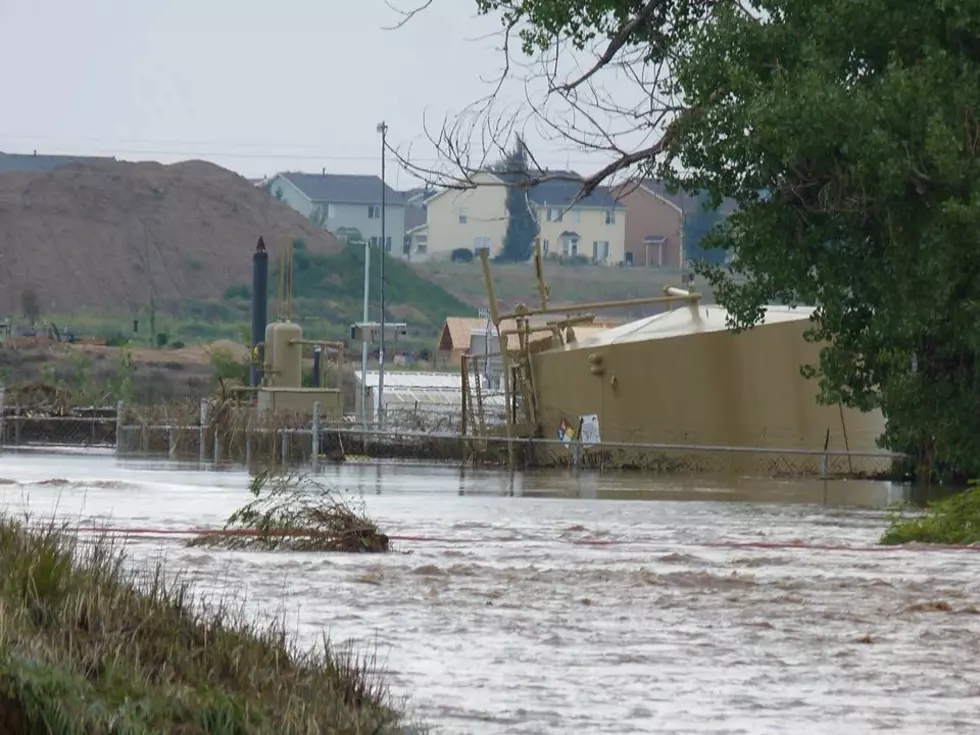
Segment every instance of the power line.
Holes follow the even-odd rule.
[[[325,162],[336,161],[361,162],[373,162],[377,160],[377,155],[299,153],[294,151],[250,152],[227,150],[201,150],[188,147],[158,148],[107,148],[87,148],[84,155],[114,156],[118,155],[181,156],[201,156],[248,159],[277,159],[304,160]],[[585,159],[570,159],[567,151],[541,151],[535,154],[539,157],[564,158],[567,162],[579,165],[590,165],[596,162]],[[50,136],[24,136],[0,134],[0,140],[10,139],[29,140],[64,140]],[[410,162],[422,164],[434,164],[446,161],[439,157],[410,156]],[[177,141],[145,141],[146,143],[160,143],[164,145],[183,146],[210,145],[205,142]],[[48,150],[42,151],[48,155],[83,155],[77,150],[69,150],[62,144],[56,148],[64,153]],[[259,143],[236,143],[232,144],[251,148],[270,147]],[[303,144],[292,146],[298,150],[317,148],[317,144]],[[132,140],[125,142],[137,144],[144,141]],[[106,139],[90,138],[86,140],[108,141]]]

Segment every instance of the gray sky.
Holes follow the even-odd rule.
[[[0,47],[5,114],[0,125],[0,151],[115,155],[122,159],[174,161],[200,157],[252,177],[288,170],[378,173],[380,141],[375,124],[386,119],[391,143],[403,150],[411,143],[414,161],[431,162],[435,153],[424,137],[423,115],[436,130],[446,114],[455,114],[490,91],[488,84],[502,66],[498,19],[476,17],[474,0],[439,0],[397,32],[382,30],[399,19],[383,0],[280,0],[275,3],[249,0],[0,0],[4,39]],[[543,164],[588,172],[602,162],[568,144],[544,142],[533,131],[527,136]],[[392,163],[389,182],[406,187],[414,183]],[[507,97],[514,106],[523,100],[523,84],[513,84]],[[404,8],[414,0],[392,0]]]

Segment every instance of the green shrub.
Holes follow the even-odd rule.
[[[879,542],[885,545],[897,545],[913,542],[952,545],[971,545],[980,543],[980,481],[972,480],[967,490],[928,504],[925,512],[910,514],[905,506],[890,514],[888,527]]]
[[[250,286],[244,284],[237,284],[228,287],[224,292],[223,296],[225,300],[250,299],[252,295]]]

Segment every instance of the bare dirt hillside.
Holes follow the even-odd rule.
[[[182,298],[219,298],[228,286],[250,281],[251,256],[259,236],[264,237],[272,259],[277,258],[281,236],[303,238],[311,252],[338,252],[342,246],[333,236],[311,224],[308,220],[236,174],[209,163],[193,161],[171,165],[113,162],[65,166],[51,173],[0,173],[0,315],[20,311],[24,290],[36,291],[41,312],[64,311],[79,307],[94,306],[123,310],[144,307],[152,294],[159,303]]]

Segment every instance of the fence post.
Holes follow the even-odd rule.
[[[0,382],[0,447],[4,446],[5,438],[5,425],[4,421],[5,415],[5,386]]]
[[[216,465],[220,461],[221,453],[221,447],[219,431],[216,424],[214,431],[213,448],[213,461]]]
[[[288,453],[289,439],[289,428],[283,428],[281,436],[281,465],[285,467],[289,451]]]
[[[208,404],[207,399],[202,398],[200,402],[200,417],[199,440],[199,458],[202,463],[206,458],[206,435],[208,416]]]
[[[252,418],[250,414],[246,419],[246,423],[244,432],[245,446],[245,464],[246,468],[251,467],[252,437]]]
[[[313,402],[312,432],[311,443],[312,463],[313,474],[317,473],[320,450],[320,402]]]
[[[823,454],[820,459],[820,475],[822,479],[827,479],[828,475],[828,454]]]
[[[115,450],[117,455],[123,453],[123,440],[125,417],[124,403],[122,400],[118,400],[116,406],[116,433]]]

